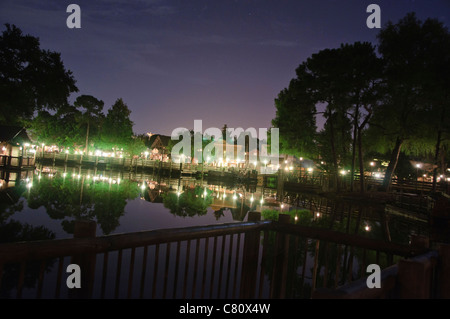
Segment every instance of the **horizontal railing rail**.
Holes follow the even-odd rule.
[[[53,258],[63,256],[70,256],[85,253],[98,253],[142,246],[166,243],[233,234],[251,231],[259,231],[272,222],[269,221],[257,221],[253,222],[230,223],[206,226],[196,226],[180,228],[154,230],[120,234],[116,234],[96,237],[59,239],[39,241],[0,244],[0,263],[8,263],[35,260],[45,258]]]

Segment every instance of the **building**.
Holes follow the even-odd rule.
[[[149,134],[150,138],[149,139],[148,146],[150,150],[150,159],[155,160],[160,160],[165,162],[168,161],[170,155],[168,149],[171,138],[172,137],[158,134]]]
[[[11,168],[15,168],[34,167],[34,156],[31,156],[34,150],[31,145],[31,141],[24,127],[14,126],[0,125],[0,167]]]

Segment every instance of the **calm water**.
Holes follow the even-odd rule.
[[[172,179],[162,179],[158,176],[138,175],[116,172],[96,172],[89,170],[70,169],[66,171],[62,168],[44,168],[42,172],[36,171],[23,172],[16,177],[15,173],[9,176],[9,182],[3,180],[2,201],[0,212],[0,226],[3,230],[0,236],[2,242],[26,240],[36,240],[50,238],[73,238],[74,221],[78,219],[88,219],[97,221],[97,236],[102,235],[158,229],[184,227],[222,223],[239,222],[245,220],[247,212],[252,208],[260,209],[260,194],[255,194],[255,187],[250,194],[248,186],[208,184],[208,182],[190,178]]]
[[[410,235],[426,231],[423,223],[418,223],[392,214],[387,220],[382,220],[383,213],[379,208],[357,205],[351,203],[337,203],[316,196],[303,194],[285,194],[286,198],[290,199],[291,205],[276,202],[276,190],[258,185],[227,184],[187,177],[176,179],[161,178],[160,176],[135,174],[124,172],[101,171],[44,167],[41,171],[31,171],[18,173],[2,174],[2,184],[0,212],[0,242],[5,242],[73,237],[74,222],[78,219],[88,219],[97,221],[97,236],[120,233],[245,221],[249,210],[272,210],[262,218],[272,218],[281,211],[285,213],[294,212],[296,222],[304,222],[304,213],[295,213],[296,209],[304,208],[308,209],[314,225],[407,244]]]

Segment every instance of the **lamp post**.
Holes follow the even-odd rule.
[[[181,155],[180,166],[180,177],[181,175],[182,169],[185,157],[185,155],[183,154]]]
[[[311,167],[307,168],[308,173],[312,174],[310,176],[311,183],[313,180],[313,169],[314,168]]]
[[[419,163],[417,163],[416,166],[416,173],[417,171],[416,178],[416,191],[418,188],[418,183],[419,173],[419,169],[420,169],[422,165]]]

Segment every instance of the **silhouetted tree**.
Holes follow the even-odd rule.
[[[384,63],[383,76],[386,92],[385,99],[377,108],[371,126],[382,135],[389,137],[391,152],[389,164],[386,170],[383,186],[384,190],[389,190],[402,147],[407,143],[414,144],[416,140],[420,140],[423,133],[423,116],[427,113],[430,100],[424,101],[427,80],[434,77],[433,73],[436,74],[442,72],[438,67],[444,60],[434,61],[436,49],[440,44],[444,34],[449,33],[436,19],[428,19],[424,22],[418,20],[414,13],[409,13],[395,25],[391,21],[379,33],[377,37],[379,41],[378,48]],[[432,71],[429,66],[434,66]]]
[[[116,101],[108,111],[102,126],[101,135],[101,140],[103,144],[109,148],[114,147],[120,146],[125,147],[132,141],[133,131],[133,123],[130,118],[131,112],[128,107],[120,97]]]
[[[78,118],[78,122],[82,125],[86,125],[85,148],[85,153],[88,154],[89,143],[89,139],[90,129],[92,124],[97,123],[98,128],[100,120],[103,116],[102,111],[104,104],[104,102],[90,95],[81,95],[75,100],[74,105],[78,108],[84,109],[84,111]]]
[[[71,93],[78,91],[71,71],[66,70],[61,59],[60,53],[41,49],[39,39],[29,35],[24,35],[21,30],[14,25],[6,24],[6,29],[0,37],[0,123],[7,124],[23,124],[32,118],[35,112],[41,110],[56,110],[63,106],[68,104],[67,100]]]
[[[349,105],[349,114],[352,120],[353,124],[352,162],[351,167],[351,190],[353,190],[353,174],[356,164],[356,154],[358,154],[360,177],[360,191],[364,193],[364,173],[363,132],[372,116],[374,109],[379,102],[381,94],[381,77],[382,61],[376,56],[375,49],[369,42],[364,43],[356,42],[357,43],[341,45],[340,52],[341,57],[341,63],[344,67],[341,74],[337,75],[346,85],[344,93],[346,93],[345,100],[345,104]]]
[[[307,157],[311,158],[315,156],[317,150],[315,141],[317,128],[316,123],[316,104],[313,100],[309,92],[308,83],[299,79],[303,75],[299,74],[299,78],[293,79],[290,82],[288,88],[284,89],[280,92],[275,100],[276,116],[272,121],[272,125],[279,129],[279,140],[280,152],[295,155],[299,157]],[[298,69],[297,73],[301,72]]]

